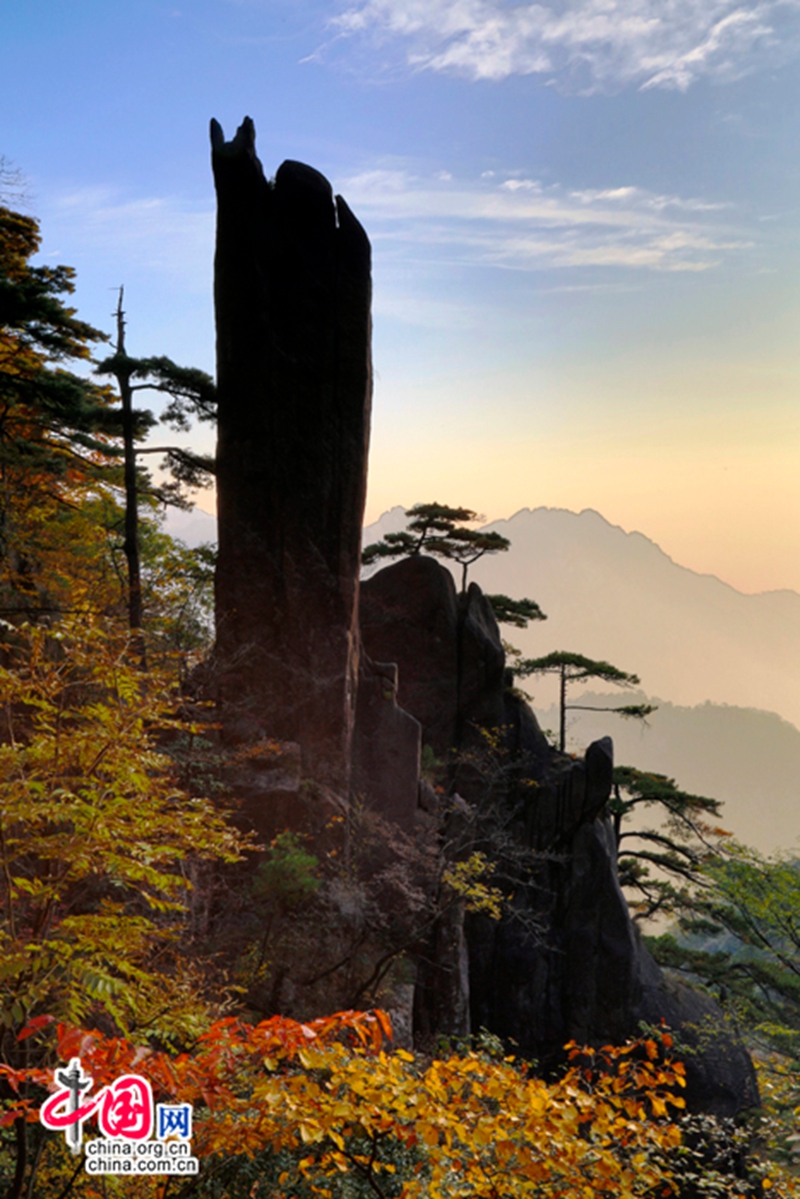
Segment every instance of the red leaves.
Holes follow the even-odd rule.
[[[235,1081],[244,1069],[263,1065],[264,1061],[292,1063],[303,1050],[313,1045],[326,1046],[340,1040],[374,1053],[392,1036],[391,1021],[385,1012],[379,1010],[367,1012],[342,1011],[304,1024],[279,1015],[252,1026],[233,1016],[215,1022],[200,1039],[197,1052],[172,1057],[96,1031],[88,1031],[58,1023],[56,1033],[57,1056],[64,1062],[78,1056],[99,1088],[122,1074],[134,1071],[144,1074],[163,1095],[188,1101],[202,1100],[211,1110],[218,1110],[233,1099]],[[17,1069],[0,1064],[0,1073],[17,1096],[23,1083],[31,1082],[51,1087],[53,1070]],[[55,1022],[49,1014],[33,1018],[16,1038],[22,1042]],[[36,1120],[36,1110],[27,1115],[30,1100],[21,1100],[0,1119],[0,1124],[8,1124],[22,1114]]]
[[[40,1015],[30,1020],[17,1036],[17,1041],[21,1042],[34,1034],[47,1025],[54,1022],[55,1018],[49,1015]]]
[[[224,1047],[232,1048],[236,1046],[262,1054],[293,1060],[302,1049],[313,1043],[324,1045],[339,1040],[358,1044],[367,1049],[378,1052],[385,1039],[391,1039],[392,1033],[390,1018],[380,1009],[371,1012],[344,1011],[303,1023],[281,1016],[274,1016],[254,1026],[247,1025],[235,1018],[229,1018],[215,1023],[201,1039],[201,1044],[210,1052],[220,1051]]]
[[[19,1094],[20,1085],[28,1080],[28,1071],[24,1070],[16,1070],[4,1064],[0,1066],[0,1077],[3,1077],[15,1094]]]
[[[509,1059],[498,1063],[474,1053],[426,1063],[403,1051],[383,1052],[392,1027],[385,1012],[344,1011],[304,1023],[277,1015],[254,1026],[232,1016],[212,1024],[191,1052],[170,1056],[92,1031],[58,1025],[56,1039],[60,1058],[79,1057],[98,1089],[134,1069],[152,1083],[157,1101],[179,1101],[195,1105],[195,1152],[199,1155],[251,1156],[270,1146],[304,1155],[297,1168],[317,1192],[324,1196],[330,1176],[356,1168],[373,1176],[396,1169],[376,1148],[398,1142],[420,1154],[428,1172],[404,1178],[405,1197],[493,1194],[494,1178],[514,1179],[505,1192],[509,1199],[530,1199],[550,1182],[561,1195],[580,1193],[646,1195],[663,1181],[662,1154],[680,1142],[678,1130],[669,1122],[668,1107],[682,1104],[665,1089],[683,1081],[677,1068],[660,1053],[661,1034],[618,1048],[582,1049],[572,1043],[567,1049],[573,1064],[562,1079],[550,1085],[515,1067]],[[18,1118],[35,1121],[39,1113],[22,1089],[24,1082],[52,1086],[52,1071],[0,1069],[16,1096],[3,1117],[5,1125]],[[364,1158],[361,1147],[366,1136],[377,1152]],[[26,1035],[46,1028],[45,1019]]]

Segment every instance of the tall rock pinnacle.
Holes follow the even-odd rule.
[[[219,554],[216,589],[217,657],[223,725],[229,738],[250,742],[264,735],[300,743],[304,772],[342,794],[347,793],[358,668],[358,584],[371,399],[370,324],[370,245],[361,226],[321,173],[298,162],[284,161],[273,182],[266,179],[256,154],[253,122],[247,117],[230,143],[215,120],[211,124],[212,161],[218,201],[215,283],[219,412],[217,463]]]

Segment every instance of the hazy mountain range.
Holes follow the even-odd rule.
[[[577,514],[559,509],[524,509],[511,518],[487,525],[512,541],[510,551],[485,558],[471,567],[469,576],[489,592],[534,598],[549,618],[521,630],[504,628],[504,636],[531,658],[562,648],[609,661],[625,671],[638,674],[644,691],[683,706],[711,701],[774,711],[800,727],[800,595],[790,590],[745,595],[711,575],[702,575],[676,564],[653,542],[640,533],[626,533],[590,509]],[[365,531],[365,541],[374,541],[391,528],[404,527],[402,509],[394,508]],[[537,694],[547,704],[551,696],[537,685]]]
[[[800,835],[800,730],[774,713],[754,709],[706,703],[692,707],[676,706],[655,696],[648,699],[659,707],[644,723],[601,713],[568,712],[567,749],[582,750],[593,740],[608,733],[614,740],[616,762],[673,776],[685,791],[721,799],[724,804],[719,823],[741,840],[766,852],[797,846]],[[600,706],[620,703],[620,693],[584,693],[579,702]],[[558,730],[557,707],[535,710],[543,729]],[[625,702],[643,702],[647,697],[641,692],[625,692]]]
[[[168,507],[164,525],[165,531],[174,537],[178,538],[192,548],[204,543],[217,541],[217,517],[196,507],[188,511]]]
[[[510,551],[476,562],[469,575],[487,591],[534,598],[549,617],[522,630],[503,627],[504,636],[531,658],[562,648],[605,660],[640,676],[643,691],[584,694],[583,703],[634,702],[645,696],[660,706],[645,725],[597,713],[570,713],[568,747],[577,750],[605,732],[614,737],[617,761],[674,776],[684,789],[724,800],[723,824],[743,840],[769,852],[777,846],[792,847],[800,833],[800,716],[800,595],[788,590],[745,595],[711,575],[702,575],[678,565],[642,533],[626,533],[590,509],[579,513],[539,507],[487,525],[512,541]],[[216,538],[215,519],[197,510],[171,516],[167,529],[191,544]],[[558,728],[553,681],[531,678],[523,682],[544,728]],[[364,531],[365,544],[406,525],[403,509],[397,506]]]
[[[614,738],[616,761],[673,776],[685,790],[724,800],[722,823],[744,841],[767,851],[793,847],[800,832],[800,683],[800,596],[792,590],[745,595],[711,575],[702,575],[676,564],[653,542],[640,533],[626,533],[590,509],[579,513],[539,507],[487,525],[512,541],[510,551],[480,560],[470,570],[470,576],[489,592],[534,598],[549,617],[522,630],[503,626],[504,637],[532,658],[562,648],[608,661],[641,677],[642,692],[584,693],[580,702],[604,704],[649,700],[660,706],[645,725],[602,713],[569,713],[568,748],[578,750],[606,732]],[[554,680],[531,677],[523,682],[543,727],[558,730]],[[366,544],[386,533],[406,526],[402,508],[394,508],[364,532]]]

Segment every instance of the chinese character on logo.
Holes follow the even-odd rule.
[[[55,1080],[64,1087],[48,1098],[41,1108],[40,1118],[43,1125],[52,1130],[66,1129],[66,1137],[71,1151],[76,1154],[81,1152],[83,1123],[99,1109],[98,1118],[100,1129],[106,1137],[134,1140],[147,1140],[153,1134],[154,1110],[152,1091],[149,1081],[138,1075],[124,1075],[93,1096],[86,1096],[84,1104],[80,1103],[80,1092],[92,1086],[91,1076],[84,1075],[79,1058],[72,1058],[68,1070],[55,1071]]]
[[[136,1140],[150,1139],[153,1129],[153,1104],[152,1091],[149,1081],[138,1075],[123,1075],[100,1093],[97,1098],[102,1101],[99,1117],[100,1130],[106,1137]]]
[[[63,1131],[69,1151],[79,1156],[83,1151],[84,1124],[94,1116],[101,1135],[86,1144],[86,1171],[91,1174],[114,1173],[121,1159],[110,1155],[126,1149],[133,1155],[133,1146],[120,1146],[120,1141],[137,1142],[135,1157],[140,1166],[168,1173],[198,1172],[198,1158],[191,1157],[192,1107],[191,1103],[154,1103],[151,1084],[146,1078],[133,1073],[122,1075],[92,1094],[94,1080],[83,1068],[78,1057],[71,1059],[67,1068],[56,1068],[53,1078],[54,1091],[42,1104],[39,1115],[43,1127],[55,1131]],[[151,1140],[157,1122],[156,1141]]]
[[[157,1104],[157,1125],[156,1138],[163,1140],[170,1136],[174,1136],[180,1139],[190,1140],[192,1130],[192,1104],[178,1104],[174,1105]]]

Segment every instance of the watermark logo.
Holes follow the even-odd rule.
[[[55,1080],[60,1088],[41,1106],[40,1119],[45,1128],[64,1132],[67,1144],[72,1153],[79,1155],[84,1151],[84,1123],[95,1117],[102,1136],[86,1141],[86,1171],[95,1174],[196,1174],[199,1170],[199,1160],[191,1154],[192,1108],[190,1104],[154,1104],[150,1081],[136,1074],[124,1074],[92,1096],[93,1078],[84,1072],[79,1058],[72,1058],[67,1069],[55,1070]]]

